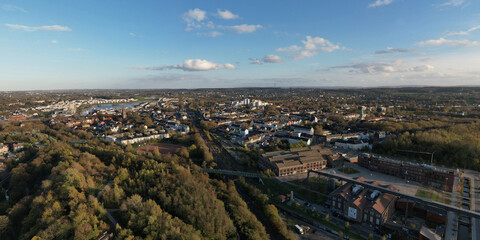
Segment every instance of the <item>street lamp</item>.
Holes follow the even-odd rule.
[[[433,166],[433,161],[434,155],[436,151],[433,151],[431,155],[431,166]]]

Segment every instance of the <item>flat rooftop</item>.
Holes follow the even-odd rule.
[[[319,161],[323,160],[327,160],[327,156],[334,156],[333,152],[328,149],[317,146],[311,146],[313,147],[308,147],[292,149],[287,151],[281,151],[269,152],[262,154],[262,158],[266,159],[272,163],[277,165],[279,168],[300,165]]]

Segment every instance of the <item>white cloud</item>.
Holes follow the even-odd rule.
[[[72,30],[68,27],[64,26],[54,25],[35,27],[28,26],[15,24],[5,24],[5,26],[6,26],[13,29],[26,31],[30,32],[37,31],[70,31]]]
[[[392,0],[376,0],[376,1],[368,5],[368,7],[372,8],[373,7],[377,7],[391,4],[394,1]]]
[[[25,13],[27,13],[27,11],[23,8],[13,5],[7,4],[6,4],[2,6],[2,9],[6,11],[19,11]]]
[[[262,61],[266,63],[278,63],[283,62],[282,58],[279,56],[273,55],[269,54],[271,55],[267,55],[262,58]]]
[[[303,40],[302,43],[304,44],[304,48],[307,50],[314,51],[318,50],[317,48],[319,44],[321,46],[320,49],[320,50],[328,52],[331,52],[335,50],[340,49],[340,47],[325,39],[320,37],[317,37],[313,38],[309,36],[307,36],[307,40]]]
[[[253,25],[244,24],[240,25],[231,26],[223,27],[235,33],[240,34],[250,33],[254,32],[259,29],[263,27],[262,25]]]
[[[461,46],[466,47],[480,45],[480,42],[476,41],[464,40],[452,40],[441,38],[440,39],[434,40],[430,40],[418,43],[419,46],[437,46],[444,45]]]
[[[379,50],[374,53],[377,54],[381,54],[398,53],[409,53],[416,52],[419,50],[417,49],[404,49],[400,48],[396,49],[395,48],[387,47],[387,50]]]
[[[190,22],[195,21],[200,22],[206,19],[206,11],[196,8],[194,9],[192,9],[187,12],[183,14],[183,18],[186,22]]]
[[[135,33],[131,32],[128,34],[133,37],[136,37],[137,35]]]
[[[182,18],[187,24],[187,26],[185,30],[190,31],[194,29],[206,28],[210,28],[210,29],[215,27],[213,23],[214,22],[209,21],[207,22],[203,21],[207,19],[206,15],[206,11],[196,8],[192,9],[187,12],[183,14]]]
[[[390,73],[413,72],[432,72],[435,68],[431,65],[419,65],[411,67],[405,66],[402,60],[398,60],[391,62],[369,62],[357,63],[349,65],[335,66],[323,70],[340,69],[349,69],[349,72],[355,73],[374,74],[380,74],[389,75]]]
[[[343,50],[347,48],[341,47],[323,38],[319,37],[313,37],[307,35],[306,40],[302,40],[303,45],[302,47],[295,45],[290,46],[285,48],[279,48],[275,50],[278,52],[295,52],[289,55],[295,59],[295,60],[299,60],[307,57],[311,57],[317,55],[319,51],[330,52],[341,49]]]
[[[298,51],[302,49],[302,48],[296,45],[294,45],[284,48],[279,48],[275,50],[278,52],[289,52]]]
[[[53,44],[57,44],[59,42],[56,40],[52,40],[51,43]]]
[[[250,60],[250,64],[262,65],[263,64],[259,59],[255,59],[251,58],[248,60]]]
[[[466,2],[463,0],[450,0],[448,1],[447,1],[443,3],[438,5],[440,7],[445,7],[452,6],[456,7],[464,4]]]
[[[318,51],[313,51],[306,50],[302,51],[298,53],[293,55],[294,60],[300,60],[304,58],[311,57],[312,57],[318,54]]]
[[[422,65],[409,68],[409,71],[418,72],[430,72],[434,70],[435,69],[434,66],[430,65],[426,64],[428,65]]]
[[[225,10],[223,11],[219,9],[217,9],[217,15],[222,19],[229,20],[233,19],[237,19],[239,17],[238,15],[234,14],[228,10]]]
[[[210,37],[215,37],[223,35],[223,33],[216,31],[211,31],[213,32],[204,33],[199,35]]]
[[[262,25],[253,25],[245,24],[229,26],[216,25],[215,23],[208,19],[206,11],[197,8],[189,10],[182,15],[183,20],[185,21],[187,25],[185,29],[186,31],[199,30],[209,30],[212,32],[204,33],[197,33],[198,36],[216,37],[224,34],[219,31],[213,31],[213,29],[219,29],[228,30],[235,33],[240,34],[252,33],[263,27]],[[216,16],[221,19],[231,20],[232,19],[237,19],[239,16],[233,13],[228,10],[217,9],[217,13],[209,14]]]
[[[455,32],[448,32],[447,31],[446,36],[450,36],[465,35],[469,35],[471,31],[472,32],[475,31],[479,29],[480,29],[480,25],[473,27],[465,31]]]
[[[198,59],[187,59],[189,60],[185,60],[182,64],[167,65],[152,67],[134,67],[134,69],[143,70],[163,70],[176,69],[186,71],[209,71],[221,69],[235,69],[235,66],[231,64],[227,63],[228,64],[217,64],[206,60]]]

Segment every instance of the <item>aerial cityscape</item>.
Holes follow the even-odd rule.
[[[468,0],[414,1],[410,0],[286,1],[94,1],[0,1],[0,143],[0,240],[91,239],[95,240],[126,239],[282,239],[431,240],[480,240],[480,2]]]

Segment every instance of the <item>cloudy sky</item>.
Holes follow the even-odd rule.
[[[0,90],[123,88],[193,88],[216,87],[327,87],[337,86],[360,87],[417,85],[480,85],[480,0],[278,0],[252,1],[213,0],[209,1],[97,0],[68,1],[62,0],[0,0]]]

